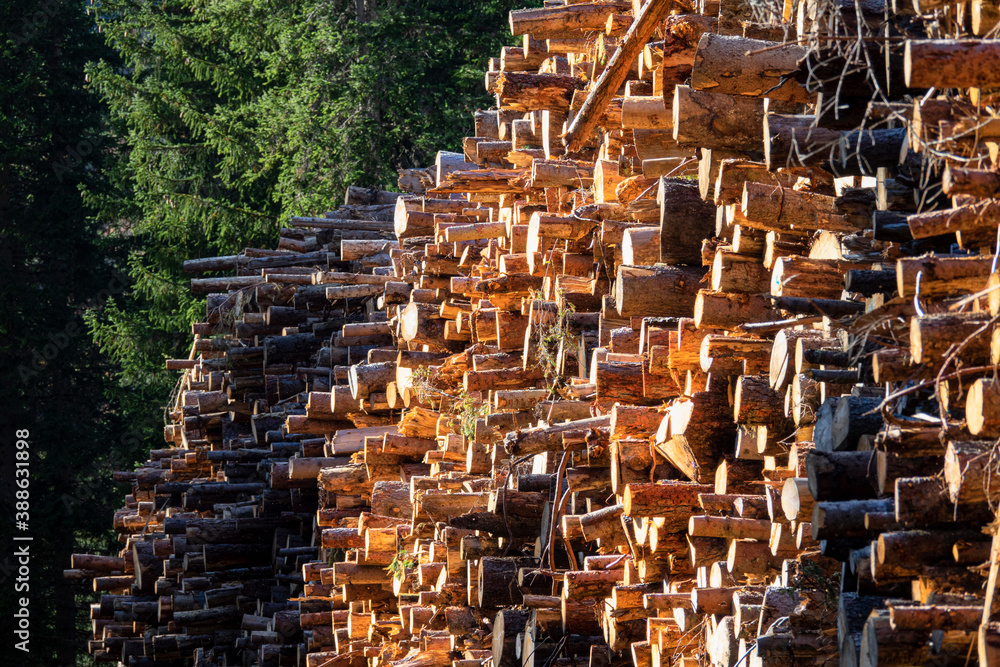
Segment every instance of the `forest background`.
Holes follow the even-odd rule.
[[[189,294],[181,267],[184,259],[237,253],[245,247],[275,248],[283,219],[336,209],[348,184],[394,188],[397,169],[432,164],[437,149],[461,150],[461,137],[472,132],[472,111],[492,106],[482,82],[487,58],[514,41],[506,28],[508,10],[541,3],[520,0],[103,0],[0,0],[0,187],[0,441],[2,445],[0,603],[4,629],[0,653],[23,665],[88,665],[89,604],[97,599],[87,585],[62,578],[72,553],[117,553],[111,518],[129,489],[112,481],[113,470],[131,470],[150,448],[163,447],[163,408],[175,386],[176,374],[164,371],[164,358],[188,355],[191,323],[204,314],[204,301]],[[15,432],[29,431],[31,484],[26,499],[14,497]],[[30,654],[15,651],[12,614],[16,597],[30,596]],[[17,593],[13,533],[31,536],[30,591]],[[18,501],[31,515],[25,531],[13,523]]]

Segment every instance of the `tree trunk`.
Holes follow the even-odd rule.
[[[674,90],[672,113],[673,117],[673,136],[679,145],[703,148],[744,152],[762,151],[764,147],[763,130],[764,115],[763,100],[758,98],[742,97],[697,90],[679,84]]]
[[[821,230],[849,233],[860,231],[858,227],[850,223],[840,214],[834,197],[799,191],[763,183],[746,182],[741,203],[741,211],[746,220],[745,224],[770,231],[805,233]]]
[[[769,292],[770,288],[771,273],[761,263],[760,256],[741,254],[727,250],[720,249],[715,255],[712,266],[712,274],[711,287],[713,291],[750,294]]]
[[[557,38],[582,31],[603,31],[610,16],[632,10],[631,2],[623,0],[616,0],[612,2],[595,2],[575,4],[562,7],[549,7],[534,9],[524,9],[511,11],[509,17],[511,32],[514,36],[530,34],[536,40]]]
[[[697,294],[694,306],[694,318],[696,326],[729,330],[736,330],[746,324],[756,322],[766,322],[776,319],[777,314],[771,306],[771,301],[762,295],[737,293],[715,292],[701,289]]]
[[[696,185],[689,180],[677,178],[661,178],[657,195],[657,201],[660,207],[660,244],[659,261],[667,264],[697,266],[701,265],[701,245],[702,239],[714,237],[714,206],[702,200]]]
[[[1000,54],[1000,47],[992,40],[965,39],[957,40],[908,40],[905,45],[904,62],[905,83],[908,87],[923,88],[994,88],[1000,85],[1000,75],[994,66]]]
[[[928,363],[936,365],[942,362],[948,354],[958,349],[958,345],[970,341],[961,349],[961,358],[964,364],[974,366],[988,363],[990,356],[990,340],[981,330],[990,318],[984,313],[957,313],[913,317],[910,322],[910,353],[915,364]]]
[[[662,267],[643,267],[619,266],[615,286],[615,302],[619,316],[628,317],[633,315],[652,316],[689,316],[693,310],[699,282],[705,274],[704,268]]]
[[[1000,437],[1000,382],[993,378],[981,378],[976,380],[970,389],[966,401],[965,409],[967,426],[971,434],[985,438],[995,438]]]
[[[992,258],[976,256],[964,257],[944,257],[932,255],[926,255],[919,257],[897,259],[896,267],[897,289],[900,297],[911,300],[916,292],[917,276],[920,275],[920,296],[921,300],[946,298],[956,294],[979,291],[985,287],[992,267]]]
[[[779,45],[775,43],[735,36],[706,33],[701,36],[691,75],[691,87],[697,90],[707,90],[722,94],[764,97],[778,101],[808,103],[814,98],[805,88],[789,76],[798,69],[799,62],[806,54],[806,48],[793,44]],[[734,69],[733,64],[739,62],[741,67]]]

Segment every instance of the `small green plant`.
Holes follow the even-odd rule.
[[[434,390],[432,387],[432,373],[430,367],[426,366],[420,366],[412,370],[411,380],[414,386],[417,390],[418,395],[422,396],[427,393]]]
[[[434,387],[432,374],[429,367],[419,367],[413,370],[412,381],[419,394],[434,393],[450,399],[452,421],[452,425],[458,425],[461,433],[470,441],[475,438],[475,424],[477,419],[485,417],[491,412],[488,404],[466,392],[464,388],[459,390],[457,395],[451,394]]]
[[[417,558],[409,553],[406,549],[400,548],[391,562],[385,569],[392,574],[394,579],[401,579],[405,576],[406,570],[417,566]]]
[[[463,389],[459,393],[458,400],[454,408],[457,413],[456,417],[460,428],[460,432],[464,435],[467,441],[472,441],[475,436],[475,426],[477,419],[484,418],[492,412],[488,404],[471,396]]]
[[[839,576],[827,577],[818,565],[808,560],[804,560],[801,565],[801,571],[791,587],[799,591],[808,590],[817,590],[823,594],[826,607],[836,609],[840,589]]]
[[[576,311],[574,307],[563,300],[553,321],[539,323],[536,328],[536,334],[538,341],[537,352],[539,364],[544,374],[550,393],[554,393],[562,380],[559,368],[560,350],[570,347],[575,341],[574,337],[569,329],[568,316]]]

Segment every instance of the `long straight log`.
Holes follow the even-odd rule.
[[[904,60],[904,78],[907,86],[917,88],[966,88],[975,87],[990,88],[1000,86],[1000,70],[996,65],[1000,57],[1000,43],[996,40],[962,39],[942,39],[938,40],[908,40],[905,45]]]
[[[509,13],[509,23],[512,36],[531,34],[533,38],[539,40],[562,37],[575,31],[603,31],[610,16],[631,10],[632,3],[624,0],[616,0],[612,2],[594,2],[573,4],[560,7],[547,7],[543,8],[514,10]]]
[[[506,451],[512,455],[521,456],[548,451],[555,451],[562,448],[562,435],[567,432],[605,427],[609,425],[612,417],[609,415],[565,422],[557,425],[535,428],[507,434],[505,444]]]
[[[610,101],[617,93],[628,77],[632,66],[651,36],[674,4],[672,0],[650,0],[644,6],[591,90],[583,105],[577,113],[563,138],[563,142],[568,152],[576,152],[588,141],[603,111]]]
[[[797,70],[799,61],[805,56],[807,48],[794,44],[780,45],[776,43],[742,37],[710,33],[705,33],[700,38],[691,76],[691,87],[697,90],[704,90],[733,95],[767,97],[774,100],[807,103],[813,98],[804,87],[789,76]]]
[[[995,231],[1000,221],[1000,202],[990,200],[943,210],[923,212],[908,216],[906,220],[914,239],[926,238],[958,232],[982,232]]]

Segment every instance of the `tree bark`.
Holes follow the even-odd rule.
[[[904,74],[906,86],[916,88],[993,88],[1000,85],[1000,74],[995,65],[1000,55],[1000,46],[993,40],[966,39],[956,40],[908,40],[905,45],[904,60]]]
[[[698,284],[705,274],[705,269],[698,267],[636,267],[623,265],[618,268],[615,286],[615,302],[618,314],[624,317],[636,315],[649,316],[689,316],[693,310],[698,288]]]
[[[723,94],[762,97],[780,101],[799,103],[809,103],[815,97],[789,75],[797,71],[799,62],[806,55],[806,48],[793,44],[780,45],[776,43],[736,36],[706,33],[701,36],[691,75],[691,87],[697,90],[706,90]]]
[[[714,237],[714,220],[715,206],[701,199],[697,186],[688,179],[672,178],[661,178],[657,194],[657,201],[660,207],[660,246],[659,261],[667,264],[697,266],[701,265],[701,245],[702,239]]]
[[[673,117],[673,136],[680,146],[693,146],[703,148],[744,152],[760,151],[764,149],[763,127],[764,117],[763,99],[743,97],[696,90],[679,84],[674,90],[672,113]]]

